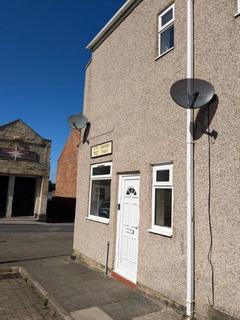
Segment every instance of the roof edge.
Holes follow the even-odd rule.
[[[43,137],[31,127],[25,122],[21,119],[19,118],[13,121],[11,121],[2,125],[0,125],[0,130],[5,130],[3,129],[9,126],[13,125],[19,122],[20,122],[30,129],[33,132],[44,141],[47,142],[51,143],[53,141],[50,139],[46,139]]]
[[[94,51],[118,26],[135,8],[139,3],[143,1],[144,0],[127,0],[126,2],[109,21],[100,31],[86,47],[87,50]]]

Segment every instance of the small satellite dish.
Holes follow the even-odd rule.
[[[209,103],[213,97],[215,93],[214,88],[210,83],[201,79],[189,78],[187,79],[183,79],[176,82],[171,86],[170,92],[171,96],[175,103],[184,108],[191,109],[201,108],[203,106]]]
[[[88,119],[81,113],[73,115],[68,118],[68,122],[71,128],[74,129],[80,130],[84,128],[88,123]]]

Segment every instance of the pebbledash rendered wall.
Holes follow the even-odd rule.
[[[219,101],[218,107],[210,128],[218,131],[218,136],[214,144],[210,143],[210,164],[209,160],[209,147],[207,135],[203,135],[195,144],[195,206],[196,228],[196,300],[197,310],[202,310],[207,303],[207,295],[212,303],[210,266],[207,260],[207,256],[210,242],[208,217],[209,177],[209,163],[210,165],[210,185],[211,189],[210,198],[210,203],[213,238],[213,245],[212,260],[214,272],[215,308],[236,318],[240,318],[240,228],[240,151],[240,94],[239,90],[240,82],[240,44],[239,40],[240,28],[240,16],[235,18],[237,1],[196,0],[195,5],[195,73],[197,77],[207,79],[214,85]]]
[[[114,270],[117,220],[118,172],[140,171],[140,216],[138,266],[137,283],[154,291],[181,305],[186,306],[186,111],[175,105],[170,96],[170,87],[175,81],[186,77],[186,0],[175,0],[175,48],[157,60],[157,15],[174,2],[166,0],[143,0],[93,52],[91,61],[86,70],[84,112],[91,123],[91,129],[89,137],[90,144],[81,144],[79,149],[76,217],[75,221],[74,244],[75,253],[103,265],[106,258],[107,242],[110,242],[109,267]],[[213,246],[212,259],[214,274],[214,305],[212,309],[240,319],[240,279],[240,230],[239,203],[240,199],[239,174],[239,155],[240,127],[239,104],[240,66],[239,59],[240,45],[239,41],[240,17],[234,18],[236,10],[234,1],[195,0],[195,76],[209,81],[214,85],[219,102],[211,127],[219,133],[214,144],[209,144],[208,136],[204,135],[195,142],[195,205],[196,239],[196,313],[207,316],[212,299],[211,267],[208,261],[208,252],[210,244],[209,219],[209,207],[211,217]],[[173,192],[174,196],[173,217],[173,237],[166,237],[148,232],[151,227],[152,211],[152,164],[173,161]],[[87,220],[89,198],[90,164],[112,161],[111,207],[109,225]],[[90,147],[113,139],[113,154],[102,158],[90,159]],[[209,165],[211,189],[209,194]],[[211,155],[209,163],[209,146]]]

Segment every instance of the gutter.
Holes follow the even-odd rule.
[[[127,0],[125,3],[109,21],[85,48],[93,52],[96,48],[100,46],[100,45],[121,23],[135,8],[139,3],[143,1],[144,0]]]

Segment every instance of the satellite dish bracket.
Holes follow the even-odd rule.
[[[75,122],[72,123],[72,124],[75,129],[80,131],[77,127]]]
[[[206,130],[207,131],[202,132],[205,134],[211,137],[215,140],[217,139],[218,133],[218,132],[213,129],[211,132]]]
[[[72,123],[75,129],[79,131],[81,134],[81,130],[85,128],[85,131],[89,129],[90,124],[89,120],[83,128],[76,128],[78,127],[74,124],[76,123]],[[83,145],[86,141],[88,145],[90,142],[89,143],[89,139],[85,138],[84,138],[83,143]],[[85,133],[84,131],[84,135],[85,137]]]
[[[193,95],[193,99],[191,104],[190,105],[191,110],[192,109],[199,95],[199,92],[194,92]],[[189,96],[189,102],[190,100],[191,95],[187,95]]]
[[[92,124],[88,121],[86,124],[83,136],[83,145],[86,141],[87,143],[88,144],[90,143],[88,138],[89,132],[91,125]]]

